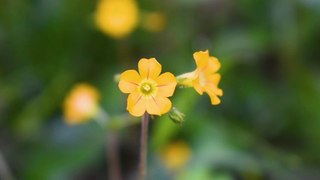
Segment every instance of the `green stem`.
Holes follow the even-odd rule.
[[[4,155],[3,157],[1,150],[0,152],[0,179],[9,180],[14,180],[14,178],[8,165],[4,158]]]
[[[119,151],[119,138],[117,132],[110,130],[107,134],[107,148],[106,146],[107,153],[109,176],[110,179],[115,180],[120,180],[122,179],[120,166]]]
[[[140,149],[140,163],[139,167],[140,175],[140,180],[145,180],[145,178],[147,174],[147,156],[148,138],[148,133],[149,119],[150,117],[148,113],[146,112],[143,116],[142,118],[141,129]]]

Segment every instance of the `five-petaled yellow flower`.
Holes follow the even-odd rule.
[[[122,38],[126,36],[134,30],[138,23],[139,17],[139,10],[135,1],[136,0],[100,0],[98,4],[97,9],[95,15],[95,21],[97,26],[105,33],[115,38]]]
[[[124,93],[129,93],[127,101],[127,109],[131,115],[139,117],[141,116],[146,112],[153,115],[161,115],[168,112],[171,109],[172,105],[171,101],[167,98],[173,95],[177,83],[175,77],[172,73],[166,72],[160,75],[162,68],[158,61],[154,58],[147,59],[143,58],[138,63],[139,74],[136,70],[128,70],[124,72],[120,75],[119,88]]]
[[[177,77],[180,81],[179,84],[185,86],[191,86],[201,95],[205,92],[209,95],[212,104],[215,105],[220,104],[221,101],[218,96],[222,96],[224,94],[223,93],[222,89],[218,88],[218,85],[220,81],[221,77],[221,75],[216,72],[220,69],[221,65],[219,61],[216,57],[210,56],[208,50],[204,51],[195,52],[193,55],[197,66],[197,67],[195,71],[181,75]]]
[[[75,86],[71,91],[66,98],[64,102],[64,117],[66,122],[71,125],[85,122],[89,120],[94,117],[98,113],[99,109],[98,102],[100,96],[99,92],[95,88],[90,85],[82,83]]]

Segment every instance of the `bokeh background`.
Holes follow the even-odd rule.
[[[111,167],[106,160],[106,130],[93,121],[69,127],[63,120],[63,100],[75,84],[82,82],[90,83],[100,91],[102,98],[100,104],[111,116],[125,113],[126,103],[126,95],[120,93],[114,79],[114,75],[128,69],[136,69],[138,60],[143,57],[156,57],[163,66],[163,70],[172,72],[176,75],[193,70],[195,66],[192,54],[196,51],[209,49],[211,54],[219,58],[222,65],[222,79],[220,86],[224,91],[221,105],[212,106],[207,95],[200,96],[192,89],[178,89],[172,99],[175,106],[186,114],[185,123],[177,126],[166,115],[151,121],[148,174],[150,179],[169,179],[198,180],[217,179],[221,180],[236,179],[254,180],[259,179],[320,179],[320,0],[195,0],[155,1],[141,0],[137,1],[141,19],[146,12],[160,12],[165,18],[165,26],[161,31],[153,32],[140,24],[124,38],[115,38],[106,34],[97,28],[94,22],[94,14],[98,1],[94,0],[0,0],[0,167],[0,174],[8,179],[8,172],[16,179],[36,180],[75,179],[105,179],[109,177],[107,169]],[[137,174],[140,126],[136,124],[119,130],[121,169],[124,179],[135,179]],[[171,157],[188,159],[179,169],[168,166],[163,154],[170,145],[178,143]]]

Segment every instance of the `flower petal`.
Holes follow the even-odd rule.
[[[219,61],[216,57],[210,57],[208,60],[208,61],[206,65],[203,70],[206,74],[209,73],[214,73],[218,71],[220,69],[221,65]]]
[[[146,108],[148,113],[151,114],[157,115],[161,115],[166,113],[171,109],[172,105],[171,101],[168,98],[160,96],[155,96],[157,97],[153,97],[147,100],[146,101]]]
[[[212,74],[207,77],[208,81],[216,85],[218,85],[220,81],[221,77],[221,75],[217,73],[213,74]]]
[[[213,93],[219,96],[222,96],[223,94],[223,93],[222,89],[218,88],[217,85],[216,85],[212,83],[208,83],[205,88],[205,91],[208,93]]]
[[[138,91],[135,91],[129,95],[127,101],[127,109],[131,115],[138,117],[143,115],[144,114],[146,110],[146,106],[145,99],[140,95]]]
[[[219,96],[223,96],[223,90],[218,88],[217,88],[215,93]]]
[[[209,75],[208,78],[207,84],[206,87],[206,91],[211,91],[217,95],[222,97],[223,93],[222,89],[218,88],[218,85],[220,81],[221,77],[221,75],[216,73],[216,74]]]
[[[134,91],[137,87],[141,80],[141,78],[137,71],[133,70],[127,70],[121,74],[120,79],[118,86],[123,93],[130,93]]]
[[[201,95],[203,94],[204,90],[200,84],[199,80],[200,82],[200,78],[198,76],[197,78],[193,80],[193,86],[196,91]]]
[[[175,88],[177,84],[177,82],[175,76],[171,73],[167,72],[162,74],[156,79],[158,90],[158,95],[165,97],[169,97],[173,95]]]
[[[159,115],[159,116],[161,115],[161,111],[159,106],[157,104],[154,98],[154,97],[149,98],[151,99],[146,100],[146,109],[149,114],[155,115]]]
[[[206,92],[207,92],[211,100],[211,104],[213,105],[217,105],[220,104],[221,101],[218,97],[216,93],[216,90],[220,90],[221,92],[221,96],[222,94],[222,90],[217,88],[216,89],[212,88],[206,88]]]
[[[200,69],[205,67],[207,65],[209,57],[209,51],[207,50],[205,51],[199,51],[194,53],[193,56],[195,60],[197,67],[197,68],[201,68]]]
[[[138,64],[139,72],[141,76],[142,79],[154,79],[154,80],[158,77],[161,72],[161,70],[162,68],[160,63],[154,58],[147,59],[145,58],[141,58]]]
[[[221,100],[218,98],[219,97],[213,94],[209,94],[209,96],[211,100],[211,104],[213,105],[217,105],[221,103]]]

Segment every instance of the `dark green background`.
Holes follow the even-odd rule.
[[[0,150],[17,179],[37,180],[52,179],[102,179],[107,177],[107,164],[105,160],[105,131],[94,122],[72,127],[65,125],[62,116],[62,103],[65,96],[75,83],[84,82],[91,83],[102,92],[101,106],[112,116],[125,112],[126,96],[120,93],[113,79],[114,75],[127,69],[136,69],[138,60],[143,57],[156,57],[163,66],[163,70],[172,72],[176,75],[193,70],[195,65],[192,55],[195,51],[209,49],[211,54],[219,58],[222,64],[222,80],[220,85],[224,92],[221,106],[211,106],[207,95],[200,96],[192,89],[177,89],[173,99],[174,105],[186,113],[186,122],[181,126],[174,124],[165,116],[153,120],[150,135],[149,176],[153,179],[170,179],[170,175],[161,164],[158,153],[165,145],[176,140],[184,140],[189,143],[192,149],[192,158],[184,171],[184,179],[320,179],[320,2],[316,0],[216,0],[137,1],[141,11],[161,11],[167,15],[167,27],[162,33],[151,33],[139,27],[126,38],[119,41],[105,35],[94,26],[93,15],[97,2],[92,0],[0,0]],[[137,169],[139,141],[139,124],[121,130],[121,159],[124,176],[129,179],[134,177]]]

